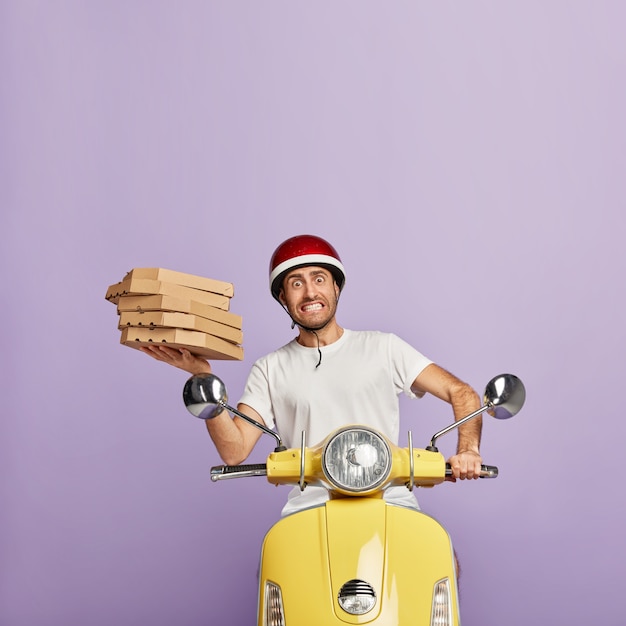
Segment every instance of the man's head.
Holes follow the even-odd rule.
[[[278,247],[272,256],[270,263],[270,287],[272,295],[288,312],[294,323],[307,330],[319,330],[325,327],[334,317],[340,292],[345,283],[345,272],[337,251],[325,240],[313,235],[300,235],[287,240]]]

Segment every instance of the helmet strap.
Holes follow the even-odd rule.
[[[330,319],[324,324],[321,327],[315,328],[305,326],[295,321],[295,320],[291,315],[286,305],[282,301],[281,299],[278,299],[278,302],[287,313],[292,321],[291,325],[291,329],[293,329],[297,326],[304,331],[312,333],[316,337],[317,343],[317,348],[319,356],[319,359],[315,367],[316,370],[321,363],[322,359],[322,354],[319,337],[316,331],[322,330],[329,324],[332,318]],[[339,294],[336,294],[336,301],[335,305],[337,305],[339,301],[339,296],[341,295],[341,291],[339,291]]]
[[[318,328],[313,328],[305,326],[296,322],[291,315],[285,305],[281,303],[281,305],[290,317],[292,321],[291,328],[293,329],[297,326],[304,331],[312,333],[316,337],[317,343],[317,349],[319,357],[318,361],[315,367],[316,370],[321,363],[322,359],[322,353],[320,345],[320,340],[317,331],[322,330],[330,321],[327,322],[322,326]]]

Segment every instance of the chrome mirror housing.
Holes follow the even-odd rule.
[[[509,419],[518,413],[524,405],[526,394],[524,385],[520,379],[516,376],[511,374],[502,374],[490,380],[487,385],[483,397],[484,403],[488,408],[489,414],[498,419]]]
[[[215,417],[225,410],[228,397],[224,383],[216,376],[212,374],[200,374],[195,375],[188,379],[183,389],[183,399],[186,407],[190,413],[196,417],[203,419],[211,419]]]

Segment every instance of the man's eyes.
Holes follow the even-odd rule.
[[[294,280],[290,283],[293,289],[294,288],[299,288],[303,286],[304,285],[304,281],[300,280]],[[326,280],[327,279],[323,276],[318,276],[314,278],[315,282],[319,284],[323,284]]]

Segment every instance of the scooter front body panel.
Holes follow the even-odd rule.
[[[267,534],[262,546],[258,626],[269,626],[264,622],[266,581],[270,581],[280,588],[284,612],[285,626],[331,626],[335,624],[372,624],[378,626],[430,626],[435,583],[448,578],[451,591],[450,597],[453,619],[450,624],[459,625],[453,550],[448,533],[435,519],[418,511],[386,504],[384,500],[372,498],[344,498],[329,501],[325,505],[300,512],[281,519]],[[375,595],[376,602],[372,609],[363,615],[352,615],[341,609],[338,598],[343,585],[352,580],[365,581]]]

